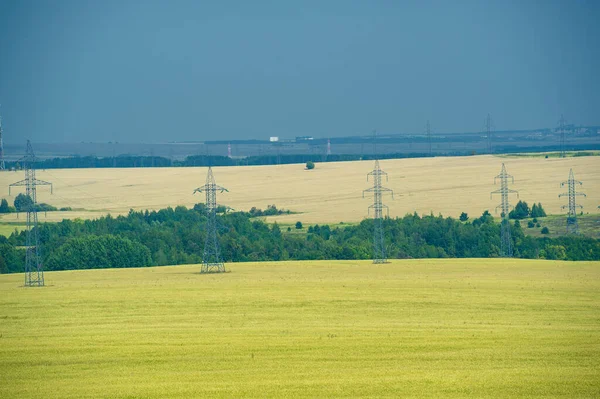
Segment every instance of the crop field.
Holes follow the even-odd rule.
[[[263,397],[566,397],[600,397],[600,263],[509,260],[454,259],[450,260],[404,260],[375,266],[368,262],[332,261],[229,264],[230,274],[199,275],[199,266],[57,272],[46,273],[46,288],[22,288],[22,274],[0,275],[0,397],[120,398]]]
[[[582,189],[589,197],[580,199],[585,211],[597,214],[600,197],[600,156],[558,158],[474,156],[387,160],[381,161],[381,166],[390,176],[385,186],[394,190],[395,198],[383,197],[392,217],[414,212],[457,217],[463,211],[472,216],[479,216],[486,209],[492,211],[501,202],[498,197],[490,199],[490,192],[499,188],[492,183],[504,162],[516,181],[510,188],[518,190],[521,198],[529,203],[541,202],[549,214],[565,213],[559,208],[566,203],[566,198],[558,198],[558,194],[565,191],[559,184],[568,178],[569,169],[573,168],[576,178],[584,182]],[[366,210],[372,199],[362,197],[362,190],[370,187],[365,175],[373,168],[373,161],[318,163],[313,171],[307,171],[302,164],[271,166],[230,167],[213,168],[217,182],[231,191],[220,195],[217,201],[238,210],[248,210],[252,207],[266,208],[270,204],[299,213],[268,218],[283,223],[322,223],[357,222],[368,216]],[[55,221],[64,218],[92,218],[109,212],[114,215],[126,213],[131,209],[139,210],[192,205],[205,200],[202,194],[191,195],[194,189],[204,184],[207,168],[138,168],[134,169],[73,169],[38,171],[38,178],[54,183],[54,196],[46,186],[38,189],[38,202],[46,202],[58,207],[72,207],[72,212],[50,212],[40,215],[40,221]],[[8,197],[8,184],[23,178],[21,172],[0,173],[0,197],[13,201],[17,191]],[[2,215],[1,222],[18,222],[16,214]],[[511,203],[517,203],[517,196],[511,196]]]

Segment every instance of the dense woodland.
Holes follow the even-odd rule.
[[[64,220],[59,223],[46,223],[39,226],[46,270],[61,270],[153,266],[197,263],[201,262],[205,236],[204,228],[206,221],[204,204],[197,204],[192,210],[181,206],[154,211],[136,212],[131,210],[128,215],[116,217],[108,216],[95,220]],[[327,225],[316,225],[300,230],[293,226],[282,228],[277,224],[269,224],[247,212],[219,213],[222,255],[225,262],[285,260],[346,259],[368,259],[372,257],[373,219],[364,220],[360,224],[333,228]],[[383,220],[388,258],[497,257],[500,251],[500,226],[486,210],[481,217],[464,222],[449,217],[409,215],[399,218]],[[515,257],[535,259],[600,260],[600,240],[582,236],[567,236],[554,239],[525,236],[519,223],[511,223]],[[0,269],[2,273],[23,272],[25,232],[15,232],[8,238],[0,236]]]

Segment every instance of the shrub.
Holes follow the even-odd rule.
[[[550,232],[548,228],[549,227],[543,227],[541,231],[542,234],[549,234]]]
[[[467,213],[463,212],[462,212],[459,218],[459,220],[464,222],[468,220],[469,218]]]
[[[529,221],[527,225],[528,228],[533,228],[535,225],[536,224],[532,221]]]
[[[311,170],[315,168],[315,166],[314,162],[310,161],[309,160],[306,164],[306,168],[307,170]]]
[[[38,203],[35,208],[39,212],[57,211],[57,208],[48,204],[44,203]]]
[[[296,221],[295,228],[298,229],[302,229],[303,226],[301,222],[299,220],[297,223]]]

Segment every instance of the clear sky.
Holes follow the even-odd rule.
[[[43,0],[0,0],[0,101],[6,142],[17,143],[27,138],[40,142],[147,142],[307,136],[326,137],[368,134],[374,129],[384,133],[421,133],[429,118],[435,132],[481,131],[486,114],[491,112],[497,130],[555,126],[562,112],[570,123],[600,125],[600,0],[494,1],[261,1]]]

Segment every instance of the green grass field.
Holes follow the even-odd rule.
[[[71,398],[320,397],[600,397],[600,263],[509,260],[454,259],[397,261],[377,266],[361,261],[333,261],[229,264],[230,274],[198,275],[199,266],[57,272],[46,273],[46,288],[23,288],[23,275],[0,275],[0,398]]]
[[[9,223],[4,223],[0,222],[0,235],[6,236],[7,237],[9,236],[16,230],[20,231],[25,230],[26,227],[25,224]]]

